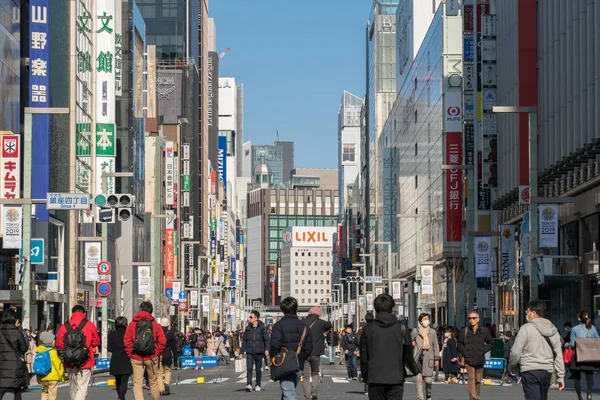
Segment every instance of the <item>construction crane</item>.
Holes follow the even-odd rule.
[[[229,48],[226,48],[223,52],[219,54],[219,60],[223,59],[227,53],[231,50],[231,47],[227,47]]]

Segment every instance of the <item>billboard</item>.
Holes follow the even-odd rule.
[[[227,176],[227,164],[226,160],[227,152],[227,137],[223,136],[218,136],[218,151],[217,166],[217,170],[219,182],[223,182],[224,190],[226,192]]]
[[[165,288],[173,288],[173,281],[175,278],[175,267],[174,244],[174,239],[175,215],[173,215],[173,218],[168,218],[166,221],[165,244]]]
[[[177,124],[182,113],[182,70],[167,70],[161,69],[157,71],[156,86],[156,94],[158,99],[159,117],[163,117],[163,124]]]
[[[307,247],[333,247],[334,234],[337,234],[337,227],[291,227],[283,230],[283,247],[300,247],[298,246]]]
[[[460,169],[446,170],[446,190],[445,194],[446,218],[446,241],[451,242],[462,242],[462,227],[463,219],[462,215],[463,199],[463,192],[462,173]],[[448,165],[462,165],[462,132],[447,132],[445,136],[446,137],[445,160]]]

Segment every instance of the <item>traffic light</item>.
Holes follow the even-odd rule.
[[[95,205],[100,208],[99,215],[99,222],[103,222],[110,223],[114,222],[114,213],[116,213],[118,220],[123,222],[129,220],[133,213],[133,208],[135,205],[135,196],[128,194],[100,194],[95,196],[94,201]]]

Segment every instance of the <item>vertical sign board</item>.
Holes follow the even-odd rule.
[[[21,163],[20,156],[21,148],[20,135],[0,135],[1,149],[0,180],[0,198],[7,199],[13,199],[20,198]]]
[[[115,45],[114,62],[115,86],[115,96],[122,97],[122,78],[123,80],[122,71],[122,49],[123,45],[122,28],[122,0],[115,0],[115,24],[114,41]]]
[[[97,281],[98,277],[98,264],[101,262],[102,246],[101,242],[86,242],[84,246],[84,257],[85,277],[85,281],[89,282],[93,282]]]
[[[22,206],[5,205],[2,210],[2,221],[3,249],[20,249],[21,247],[23,225],[22,224]]]
[[[146,112],[147,118],[156,118],[156,113],[157,109],[156,104],[156,45],[148,45],[147,48],[147,114]]]
[[[150,266],[138,266],[138,295],[148,295],[151,293],[150,288],[151,283],[150,276]]]
[[[166,281],[165,288],[173,288],[173,280],[175,279],[174,252],[174,223],[175,216],[172,218],[166,218],[166,230],[165,234],[166,238],[165,243],[165,277]]]
[[[421,265],[421,274],[422,278],[421,283],[421,295],[429,295],[434,294],[434,287],[433,278],[434,270],[433,265]]]
[[[515,225],[501,225],[500,232],[501,257],[500,264],[500,283],[514,278],[515,274],[515,260],[516,256],[515,249]]]
[[[29,107],[50,107],[50,9],[50,0],[30,0],[29,55],[30,62],[29,69]],[[46,114],[33,114],[32,119],[32,172],[31,176],[32,198],[43,199],[49,191],[50,171],[50,116]],[[45,204],[37,204],[36,209],[36,217],[41,221],[48,221],[48,214]],[[21,183],[17,181],[17,187]]]
[[[144,83],[143,79],[144,63],[144,42],[141,34],[136,27],[133,34],[134,54],[134,62],[135,66],[134,73],[135,78],[134,95],[134,118],[143,118],[143,97]]]
[[[165,144],[165,204],[170,206],[174,205],[174,167],[175,162],[174,153],[174,142],[168,140]]]
[[[116,20],[122,17],[116,14],[115,0],[108,1],[98,2],[96,6],[95,35],[96,39],[95,46],[96,84],[96,135],[95,139],[96,153],[96,171],[97,193],[102,193],[102,172],[115,172],[114,166],[116,153],[115,104],[115,27]],[[107,184],[106,193],[114,193],[114,178],[110,177],[105,179]]]
[[[476,278],[491,278],[491,237],[476,237],[474,240],[474,244],[476,267]]]
[[[463,221],[462,212],[463,203],[462,198],[463,193],[462,174],[460,169],[446,170],[446,199],[445,203],[447,208],[446,215],[446,240],[449,242],[462,242],[462,225]],[[453,165],[462,165],[462,132],[447,132],[445,136],[446,142],[446,164]]]
[[[236,285],[236,261],[235,257],[230,257],[230,286],[235,287]],[[231,304],[235,304],[235,291],[231,289]]]
[[[539,217],[539,248],[558,248],[558,233],[559,227],[558,214],[559,216],[558,204],[543,204],[538,208]]]
[[[218,174],[218,181],[223,183],[224,190],[226,193],[227,177],[227,162],[226,158],[227,154],[227,136],[218,136],[218,166],[217,170]]]

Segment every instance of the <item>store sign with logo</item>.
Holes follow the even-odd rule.
[[[558,236],[559,224],[558,217],[559,213],[557,204],[544,204],[539,207],[539,248],[554,248],[558,247]]]

